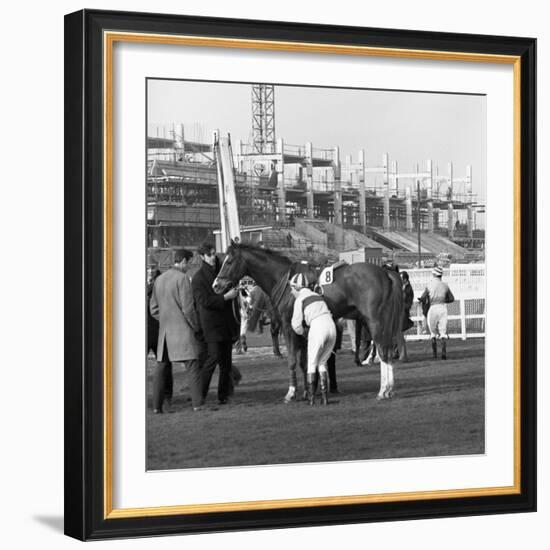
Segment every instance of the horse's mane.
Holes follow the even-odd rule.
[[[254,252],[261,252],[273,257],[283,259],[289,262],[292,262],[289,258],[280,252],[273,250],[269,248],[264,248],[259,246],[255,244],[247,243],[233,243],[228,247],[228,251],[233,250],[248,250]]]

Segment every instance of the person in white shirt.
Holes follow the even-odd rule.
[[[314,405],[317,376],[319,372],[322,405],[328,405],[327,391],[328,385],[327,362],[335,345],[336,337],[336,327],[329,309],[323,297],[311,290],[310,285],[314,282],[308,281],[306,274],[299,273],[292,277],[289,284],[296,299],[294,304],[292,322],[292,328],[299,335],[303,335],[307,332],[307,386],[308,398],[310,405]]]
[[[433,357],[437,359],[437,338],[442,338],[442,351],[441,358],[445,360],[447,358],[446,349],[446,342],[448,338],[447,329],[447,304],[454,302],[454,297],[446,282],[442,282],[443,269],[440,267],[435,267],[432,271],[433,278],[425,289],[420,299],[421,302],[429,301],[429,308],[427,317],[428,327],[430,332],[432,345]]]

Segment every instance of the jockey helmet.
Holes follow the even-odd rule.
[[[309,281],[307,275],[302,273],[298,273],[293,276],[292,277],[289,282],[290,286],[295,290],[300,290],[309,286]]]
[[[443,274],[443,270],[441,267],[437,266],[432,269],[432,274],[436,277],[437,277],[441,278]]]

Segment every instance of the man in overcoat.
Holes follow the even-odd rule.
[[[151,314],[149,305],[153,290],[155,280],[161,275],[161,271],[157,268],[151,267],[153,268],[148,269],[147,286],[147,301],[146,305],[147,311],[147,352],[151,351],[156,354],[158,343],[159,324],[157,319],[154,318]]]
[[[200,372],[198,360],[199,356],[199,343],[197,338],[200,328],[194,304],[191,282],[186,273],[189,261],[193,255],[189,250],[178,248],[174,250],[174,265],[168,270],[157,278],[154,284],[150,302],[150,311],[152,316],[159,321],[159,331],[157,349],[157,364],[153,377],[153,408],[155,413],[162,413],[165,393],[166,370],[171,368],[170,363],[179,362],[184,364],[188,373],[188,377],[193,409],[199,408],[202,403]]]
[[[414,299],[414,292],[410,283],[409,276],[406,271],[402,271],[401,273],[403,296],[403,314],[401,332],[397,338],[397,345],[395,349],[394,358],[398,358],[403,362],[408,362],[408,357],[407,348],[404,333],[414,325],[413,321],[410,318],[410,312]]]
[[[232,289],[224,295],[219,295],[214,292],[212,285],[221,267],[213,243],[205,242],[197,249],[202,261],[201,267],[194,275],[192,281],[193,292],[201,326],[205,349],[205,358],[201,365],[202,385],[202,398],[206,398],[214,370],[219,364],[218,400],[219,404],[226,404],[233,387],[231,378],[232,360],[232,349],[233,343],[239,336],[239,324],[235,315],[233,302],[238,294],[238,289]]]

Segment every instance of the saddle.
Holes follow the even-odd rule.
[[[334,272],[339,268],[349,264],[344,260],[340,260],[335,263],[331,265],[324,268],[321,273],[318,279],[318,284],[321,286],[332,284],[334,280]]]

